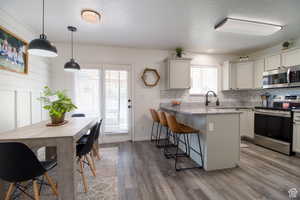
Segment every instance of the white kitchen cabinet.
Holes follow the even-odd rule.
[[[222,90],[229,90],[236,89],[236,64],[230,62],[230,61],[226,61],[223,63],[222,70]]]
[[[265,70],[265,66],[264,59],[262,59],[254,61],[254,88],[261,88],[263,87],[262,83],[263,77],[263,73]]]
[[[300,153],[300,113],[296,112],[294,114],[293,135],[293,151],[299,153]]]
[[[243,62],[241,63],[237,63],[236,66],[236,88],[239,89],[252,89],[253,87],[253,62]]]
[[[191,59],[183,58],[179,59],[167,59],[166,62],[166,69],[167,67],[166,73],[167,79],[166,84],[166,88],[169,89],[189,89],[191,86]]]
[[[296,49],[282,53],[282,66],[288,67],[293,66],[300,65],[300,49]]]
[[[245,137],[253,139],[254,137],[254,113],[253,109],[237,109],[242,112],[240,115],[240,133],[241,137]]]
[[[275,54],[277,55],[273,55],[265,57],[265,70],[267,71],[277,69],[280,67],[281,67],[281,55],[279,54]]]

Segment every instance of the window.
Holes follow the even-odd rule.
[[[190,94],[195,95],[201,95],[205,94],[208,90],[212,90],[216,92],[217,94],[218,88],[218,71],[217,67],[211,66],[192,66],[191,69],[191,85]]]
[[[76,74],[76,104],[78,108],[75,112],[87,114],[85,115],[91,117],[95,116],[99,116],[100,112],[99,101],[99,79],[100,71],[95,69],[88,69],[86,70],[81,70],[77,73]]]

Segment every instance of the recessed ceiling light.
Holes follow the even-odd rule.
[[[89,23],[91,23],[95,24],[100,23],[101,15],[96,11],[89,9],[85,9],[81,11],[81,16],[83,20]]]
[[[223,20],[215,26],[215,30],[217,31],[235,33],[251,35],[264,36],[270,35],[280,30],[282,30],[283,26],[279,25],[262,22],[246,20],[233,18],[226,18]]]

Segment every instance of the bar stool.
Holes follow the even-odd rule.
[[[167,121],[165,112],[161,111],[157,113],[159,114],[158,115],[160,123],[160,129],[158,135],[157,143],[157,147],[162,148],[163,146],[164,148],[166,144],[162,145],[160,145],[160,141],[161,139],[160,139],[162,128],[165,128],[166,132],[166,138],[162,139],[164,140],[167,140],[168,139],[169,131],[169,127]]]
[[[166,117],[168,125],[171,131],[169,132],[173,133],[174,137],[174,142],[176,149],[176,150],[175,154],[172,154],[167,151],[167,148],[169,148],[169,144],[170,138],[168,138],[168,144],[166,145],[165,146],[164,150],[166,157],[173,157],[175,160],[175,170],[177,171],[191,169],[199,168],[203,168],[203,159],[201,143],[199,133],[200,135],[200,131],[192,128],[183,124],[178,123],[174,115],[166,114]],[[201,166],[178,168],[177,165],[178,157],[190,157],[190,152],[191,150],[197,154],[199,155],[201,162]],[[190,146],[190,142],[189,137],[191,135],[196,135],[199,149],[199,151],[198,151],[194,148]],[[185,148],[185,152],[183,153],[179,153],[179,142],[183,143]],[[183,142],[181,139],[182,135],[184,140]],[[167,135],[170,136],[170,134]]]
[[[155,140],[157,143],[158,134],[159,132],[160,122],[158,114],[156,110],[151,108],[150,110],[149,108],[149,110],[151,114],[152,120],[153,120],[151,132],[151,142],[154,141],[153,137],[153,133],[155,125],[156,125],[156,135]]]

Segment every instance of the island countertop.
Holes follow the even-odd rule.
[[[214,107],[192,107],[178,106],[162,105],[159,107],[163,110],[169,111],[177,113],[187,114],[194,115],[206,115],[225,114],[238,114],[242,112],[235,109],[222,108],[221,106],[220,108]]]

